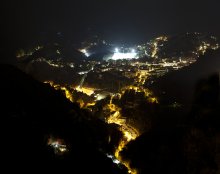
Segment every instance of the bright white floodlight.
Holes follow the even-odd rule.
[[[115,52],[118,53],[119,53],[119,49],[117,48],[115,48]]]

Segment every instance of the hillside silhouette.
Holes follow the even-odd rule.
[[[154,84],[150,87],[155,93],[157,95],[161,97],[161,101],[167,103],[165,102],[171,103],[176,102],[184,105],[185,108],[189,110],[193,101],[194,95],[194,91],[196,87],[197,82],[201,79],[209,77],[211,74],[218,73],[220,68],[220,50],[215,50],[217,51],[210,51],[205,54],[205,55],[198,58],[197,62],[189,66],[179,70],[180,71],[175,71],[171,72],[164,76],[156,80]]]
[[[121,135],[114,126],[109,127],[103,122],[94,118],[85,110],[80,109],[78,105],[72,103],[66,99],[62,91],[56,91],[48,85],[35,80],[30,76],[10,65],[0,65],[0,76],[1,82],[0,89],[1,111],[1,136],[2,140],[1,147],[2,170],[4,169],[8,172],[19,172],[32,173],[33,171],[59,173],[66,173],[80,171],[79,173],[107,173],[111,174],[115,173],[122,174],[126,171],[122,167],[120,168],[112,163],[111,159],[107,158],[103,151],[109,148],[109,136],[115,140],[114,136]],[[47,144],[50,138],[64,141],[68,152],[62,155],[57,155],[54,151],[52,147]]]

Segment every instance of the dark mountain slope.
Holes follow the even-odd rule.
[[[149,131],[143,134],[134,141],[128,144],[126,148],[121,153],[124,159],[125,160],[130,161],[131,166],[138,169],[139,174],[147,174],[163,173],[180,174],[211,173],[218,173],[220,170],[220,162],[219,157],[220,153],[219,148],[220,150],[220,131],[219,127],[220,123],[220,100],[219,93],[220,89],[219,82],[219,75],[216,74],[204,79],[199,79],[200,81],[196,86],[194,92],[194,102],[190,103],[192,107],[189,113],[185,114],[183,121],[169,127],[169,123],[173,121],[169,116],[169,112],[164,110],[163,115],[165,122],[160,125],[155,126]],[[177,112],[175,116],[178,118],[181,113]]]
[[[99,149],[107,146],[108,139],[109,135],[107,126],[102,122],[92,118],[89,113],[81,109],[76,105],[69,102],[64,96],[61,91],[55,91],[49,86],[34,80],[29,76],[12,66],[6,65],[0,65],[0,77],[1,83],[0,90],[1,114],[0,128],[1,144],[0,146],[2,150],[1,155],[1,165],[8,173],[12,171],[30,173],[34,172],[67,173],[110,173],[124,173],[117,166],[113,165],[112,161],[105,156]],[[68,152],[61,155],[57,154],[55,150],[56,146],[51,146],[47,144],[51,138],[63,142],[66,146]]]
[[[212,51],[208,52],[203,56],[200,57],[197,62],[193,64],[178,71],[175,71],[168,74],[158,79],[151,87],[155,92],[158,96],[160,96],[162,101],[167,100],[171,100],[167,102],[178,102],[185,105],[189,109],[191,104],[192,103],[194,90],[196,86],[196,85],[200,79],[208,77],[213,74],[215,73],[219,73],[220,69],[220,50],[215,50],[217,51]]]

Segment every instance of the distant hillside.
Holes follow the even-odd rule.
[[[162,60],[168,62],[170,62],[182,60],[197,60],[197,58],[204,54],[209,50],[215,50],[219,48],[220,43],[218,38],[210,34],[203,33],[199,33],[195,32],[196,33],[186,33],[166,36],[161,36],[153,39],[149,41],[144,44],[138,46],[137,48],[140,59],[140,61],[149,61],[151,57],[154,61]]]
[[[192,103],[194,92],[196,85],[202,78],[206,78],[215,73],[219,74],[220,70],[220,51],[219,49],[215,51],[206,52],[208,53],[200,57],[197,62],[193,64],[178,71],[175,71],[167,74],[167,75],[160,78],[151,86],[149,87],[151,88],[155,91],[156,95],[160,96],[164,100],[169,100],[169,99],[173,102],[178,102],[183,104],[189,107],[190,109],[190,104]]]
[[[44,58],[47,60],[55,61],[59,61],[64,63],[68,63],[72,62],[73,63],[77,63],[83,61],[86,57],[80,52],[70,45],[69,46],[63,45],[56,43],[51,43],[49,44],[43,45],[39,45],[34,48],[30,48],[30,49],[26,51],[24,50],[19,50],[17,54],[18,57],[21,62],[24,61],[26,62],[31,61],[36,61],[40,58]]]
[[[58,83],[74,83],[74,78],[75,80],[77,75],[75,72],[77,68],[83,61],[86,58],[82,53],[70,46],[61,46],[60,44],[54,43],[53,44],[41,45],[35,47],[37,48],[33,48],[27,51],[23,50],[19,50],[17,54],[17,63],[18,67],[35,78],[41,81],[46,81],[50,80],[55,82]]]
[[[203,48],[204,50],[208,49],[207,50],[214,48],[218,43],[218,39],[216,37],[209,35],[211,34],[199,33],[184,33],[186,34],[181,34],[173,36],[168,37],[168,41],[161,44],[163,45],[159,46],[159,50],[158,57],[167,58],[173,58],[187,57],[198,56],[198,55],[203,53]]]
[[[114,49],[114,45],[105,43],[105,42],[100,40],[99,42],[87,41],[81,48],[81,52],[75,48],[72,44],[69,44],[61,42],[54,42],[43,44],[37,44],[31,48],[27,48],[21,49],[17,51],[17,63],[18,67],[35,78],[41,81],[54,81],[55,83],[77,85],[81,79],[78,73],[90,69],[85,65],[89,64],[88,61],[103,61],[103,58],[107,56],[113,55]],[[180,59],[184,61],[195,61],[199,56],[203,54],[208,50],[213,49],[217,49],[219,46],[219,42],[217,38],[208,34],[196,33],[187,33],[185,34],[180,34],[173,36],[163,36],[153,39],[150,41],[146,41],[146,43],[138,46],[133,47],[137,52],[140,58],[138,61],[144,61],[142,62],[153,61],[160,61],[162,60],[168,62],[179,61]],[[85,51],[90,57],[86,57],[82,52]]]

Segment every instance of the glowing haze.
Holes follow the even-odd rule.
[[[137,59],[138,57],[138,55],[136,51],[134,50],[136,49],[132,49],[128,52],[123,52],[125,51],[121,52],[118,48],[115,48],[114,54],[111,54],[113,55],[107,57],[107,60],[112,59],[112,60],[127,59]]]
[[[131,59],[138,58],[137,55],[137,53],[133,52],[135,53],[131,52],[133,53],[114,53],[111,59],[115,60],[122,59]]]

